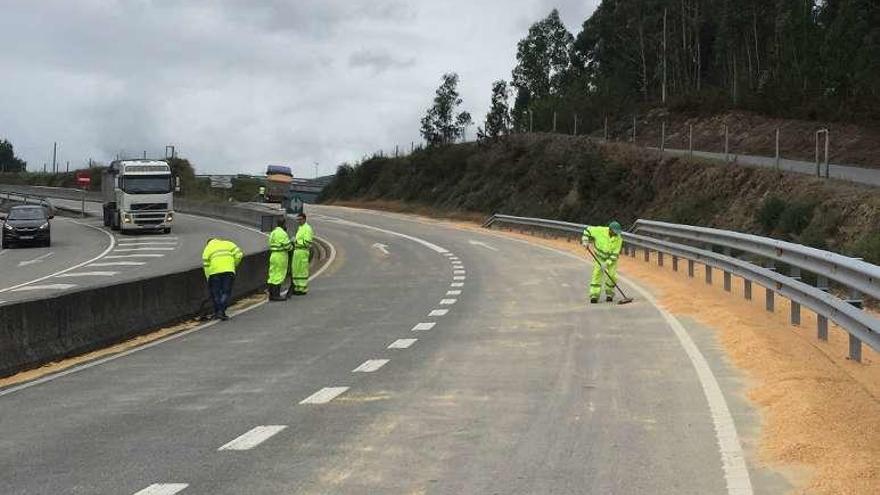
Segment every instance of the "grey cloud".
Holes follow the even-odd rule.
[[[398,59],[384,51],[375,51],[367,49],[361,49],[351,54],[349,58],[349,66],[356,68],[366,68],[371,69],[376,73],[380,73],[392,69],[399,69],[411,67],[415,65],[415,57]]]

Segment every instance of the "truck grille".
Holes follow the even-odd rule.
[[[142,203],[138,204],[130,204],[130,211],[142,211],[159,210],[163,211],[168,209],[168,203]]]

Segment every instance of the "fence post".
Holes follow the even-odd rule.
[[[608,120],[607,116],[605,116],[604,121],[604,142],[608,143]]]
[[[749,300],[749,302],[752,298],[752,284],[751,280],[745,279],[743,279],[743,291],[744,299]]]
[[[693,124],[689,124],[689,155],[693,156]]]
[[[576,136],[577,136],[577,125],[578,121],[577,114],[574,114],[574,122],[573,135]]]
[[[636,117],[634,114],[633,118],[632,133],[632,143],[636,145],[636,133],[637,135],[636,128]]]
[[[780,169],[780,130],[777,126],[776,130],[775,141],[775,167],[778,172]]]
[[[658,250],[657,257],[657,262],[659,267],[663,267],[664,265],[664,256],[663,252],[659,251]]]
[[[661,123],[661,133],[660,148],[661,152],[665,152],[665,121]]]
[[[672,258],[672,267],[673,271],[677,272],[678,270],[678,263],[679,259],[677,256],[673,255]]]
[[[553,121],[552,132],[555,133],[556,133],[557,129],[557,114],[555,110],[553,113]]]
[[[688,276],[689,278],[693,278],[695,273],[694,261],[690,259],[688,259]]]
[[[725,124],[724,127],[724,140],[725,138],[724,147],[725,163],[729,162],[729,129],[727,124]]]
[[[712,285],[712,268],[710,265],[704,264],[705,280],[706,284]]]
[[[826,170],[825,177],[828,178],[830,177],[830,166],[829,157],[830,135],[830,130],[826,129],[825,132],[825,164]]]

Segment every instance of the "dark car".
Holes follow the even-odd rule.
[[[35,205],[12,206],[0,230],[0,245],[5,248],[24,243],[33,243],[48,247],[51,243],[51,235],[50,220],[53,216],[46,207]]]

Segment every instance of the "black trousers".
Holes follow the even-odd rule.
[[[231,299],[232,290],[235,274],[230,272],[211,275],[208,279],[208,283],[212,299],[215,315],[221,315],[225,313]]]

